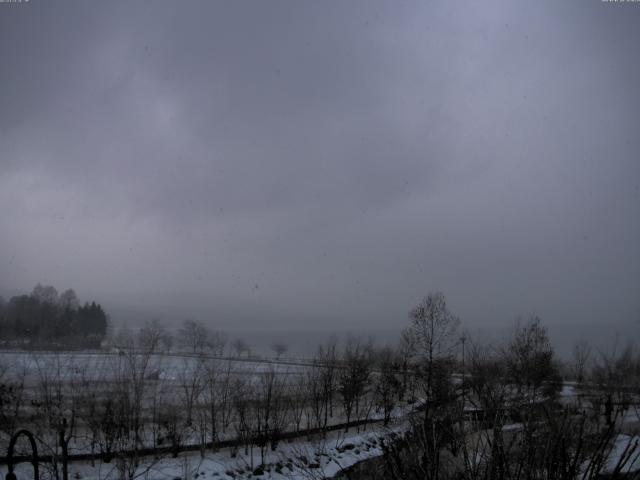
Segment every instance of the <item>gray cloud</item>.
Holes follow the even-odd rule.
[[[43,2],[0,5],[0,199],[4,216],[0,245],[0,288],[7,294],[30,288],[37,281],[75,287],[83,297],[95,297],[119,311],[132,306],[174,318],[196,315],[227,326],[295,328],[393,327],[404,321],[408,309],[428,290],[443,289],[457,311],[469,325],[507,322],[518,313],[536,311],[554,325],[576,322],[634,321],[640,312],[640,178],[638,29],[640,10],[636,5],[593,2],[438,2]]]

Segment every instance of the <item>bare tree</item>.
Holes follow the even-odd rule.
[[[271,345],[271,350],[276,354],[276,358],[278,359],[284,354],[288,351],[289,347],[288,345],[282,342],[276,342]]]
[[[3,362],[0,366],[0,431],[10,437],[16,430],[23,420],[27,412],[24,411],[25,382],[26,372],[24,368],[20,368],[16,365],[9,365]]]
[[[261,464],[264,465],[266,449],[270,443],[272,450],[276,450],[277,440],[282,431],[285,422],[284,399],[283,392],[284,388],[283,377],[272,366],[269,370],[260,375],[260,382],[257,389],[257,399],[254,405],[254,411],[256,427],[254,434],[254,438],[255,442],[260,449],[261,459]]]
[[[221,403],[224,397],[228,396],[228,388],[224,391],[225,387],[225,383],[222,378],[223,374],[219,361],[204,357],[199,358],[203,380],[202,391],[202,409],[206,414],[206,421],[201,423],[202,427],[202,433],[201,440],[204,444],[208,435],[212,444],[212,451],[216,449],[215,445],[219,438],[218,426],[220,419],[222,407]]]
[[[83,370],[86,366],[74,361],[73,357],[51,356],[43,356],[33,355],[33,360],[36,365],[38,374],[37,393],[37,398],[33,403],[39,415],[41,431],[39,435],[51,456],[51,466],[53,475],[56,479],[60,478],[58,466],[62,467],[62,480],[68,480],[68,452],[70,441],[76,435],[77,421],[80,408],[82,386],[80,380],[83,376]]]
[[[299,432],[301,427],[303,417],[308,405],[309,399],[309,395],[307,386],[304,375],[297,375],[293,377],[293,381],[289,386],[288,395],[286,395],[287,407],[293,427],[295,432]]]
[[[374,385],[375,398],[377,407],[383,411],[384,425],[387,426],[391,418],[392,411],[396,404],[397,392],[401,384],[397,374],[398,368],[398,362],[396,354],[392,349],[387,347],[376,353],[376,363],[377,375],[375,376]]]
[[[192,353],[201,353],[211,348],[211,332],[205,325],[200,322],[188,319],[184,321],[179,333],[180,344]]]
[[[180,403],[182,407],[183,417],[184,422],[187,427],[191,428],[193,423],[194,409],[197,403],[199,397],[204,387],[204,375],[205,375],[203,363],[199,361],[194,362],[187,358],[182,358],[182,367],[178,374],[178,382],[180,390]]]
[[[407,395],[409,403],[414,403],[416,399],[416,376],[413,370],[412,360],[416,351],[416,340],[410,329],[405,329],[402,334],[398,347],[399,367],[401,374],[401,383],[398,390],[398,399],[403,400]]]
[[[118,351],[122,352],[126,350],[130,350],[135,348],[136,339],[134,334],[127,324],[124,324],[119,326],[117,330],[114,329],[111,340],[113,348]]]
[[[221,376],[221,380],[217,390],[220,401],[219,412],[220,410],[220,420],[222,432],[225,433],[232,419],[233,405],[232,397],[233,393],[233,381],[236,376],[233,368],[233,364],[231,360],[228,360]]]
[[[214,331],[211,335],[211,349],[213,354],[217,356],[223,356],[224,354],[225,348],[228,342],[228,337],[226,333],[218,331]]]
[[[52,286],[44,286],[39,283],[34,287],[31,296],[42,303],[46,303],[52,305],[56,305],[58,302],[58,293],[56,289]]]
[[[572,353],[572,374],[575,380],[580,383],[584,381],[586,373],[588,369],[588,364],[591,358],[592,349],[590,344],[585,340],[581,340],[574,345]]]
[[[90,368],[84,368],[80,370],[81,376],[78,380],[81,393],[79,404],[79,410],[77,414],[79,428],[82,433],[76,436],[76,440],[84,439],[84,445],[80,448],[86,448],[87,442],[91,456],[91,462],[93,467],[95,461],[95,457],[102,443],[101,433],[102,434],[101,422],[103,418],[103,413],[101,408],[104,398],[108,396],[108,386],[111,380],[105,376],[107,362],[111,359],[107,356],[100,359],[97,357],[92,360]]]
[[[171,335],[159,319],[154,319],[146,322],[143,327],[139,330],[137,340],[137,347],[145,352],[153,353],[166,352],[172,347],[173,339]]]
[[[619,351],[617,344],[611,352],[600,352],[600,356],[594,360],[593,379],[598,385],[600,390],[605,397],[603,401],[596,399],[596,405],[603,402],[607,424],[612,425],[630,406],[634,395],[640,393],[640,354],[633,344],[629,344]]]
[[[450,357],[459,337],[457,333],[460,322],[459,318],[454,315],[449,311],[444,295],[440,292],[428,294],[419,304],[410,311],[409,316],[411,324],[405,332],[406,340],[413,348],[425,370],[425,374],[422,379],[424,383],[424,389],[428,399],[434,395],[433,387],[436,365],[438,360]]]
[[[470,403],[475,409],[471,410],[472,420],[480,423],[490,431],[490,436],[481,430],[478,434],[470,435],[471,441],[462,442],[463,454],[470,459],[475,455],[486,463],[491,462],[490,472],[494,475],[503,470],[507,459],[507,453],[505,449],[503,426],[507,420],[508,411],[506,407],[511,396],[512,387],[507,380],[509,372],[508,362],[504,355],[505,350],[470,342],[470,347],[468,351],[468,361],[469,377],[466,385],[470,390]],[[480,465],[471,461],[464,465],[469,471],[467,473],[475,479]]]
[[[324,416],[325,414],[324,424],[328,425],[328,418],[333,416],[334,402],[337,378],[337,337],[331,337],[325,344],[318,346],[317,361],[322,367],[320,371],[320,379],[322,387],[322,397],[324,404]]]
[[[135,348],[123,349],[112,366],[113,383],[110,394],[111,403],[107,405],[104,426],[106,430],[105,436],[110,438],[118,470],[123,478],[133,479],[140,465],[141,456],[140,449],[145,446],[145,424],[143,415],[146,406],[153,403],[149,398],[157,396],[157,390],[149,387],[156,385],[160,364],[160,357],[155,355],[156,349],[162,347],[161,336],[156,328],[150,328],[148,336],[140,334],[140,343],[145,346],[144,350],[136,350]],[[151,462],[147,462],[147,468],[151,468],[154,462],[160,460],[160,455]]]
[[[242,356],[243,353],[246,353],[249,357],[251,353],[251,349],[246,341],[240,338],[236,338],[232,343],[231,346],[235,352],[238,357]]]
[[[323,378],[323,365],[319,363],[316,358],[313,364],[305,370],[304,384],[308,400],[308,406],[305,410],[306,424],[307,428],[325,428],[327,424],[325,393]]]
[[[180,449],[188,430],[184,417],[173,399],[169,396],[165,396],[161,398],[157,420],[162,443],[168,442],[171,449],[171,453],[174,459],[178,456]]]
[[[454,349],[459,339],[457,332],[460,322],[458,318],[449,311],[444,295],[439,292],[429,294],[415,307],[409,313],[410,325],[403,333],[405,358],[410,356],[413,370],[425,396],[424,409],[421,418],[417,415],[411,417],[412,428],[394,443],[389,443],[385,446],[389,472],[397,478],[419,478],[433,480],[442,478],[445,460],[447,459],[445,447],[458,444],[454,440],[455,422],[455,412],[462,411],[456,400],[456,392],[451,380],[454,362]]]
[[[61,308],[66,309],[76,309],[79,305],[79,301],[75,292],[73,289],[67,289],[59,296],[58,303]]]
[[[555,360],[553,348],[547,334],[546,328],[542,326],[540,318],[534,315],[525,323],[518,322],[512,339],[505,349],[505,354],[508,364],[509,379],[517,388],[519,394],[524,396],[528,401],[535,403],[541,394],[548,395],[554,394],[558,387],[560,378],[557,364]]]
[[[619,437],[614,422],[604,428],[599,420],[581,409],[561,408],[549,397],[531,394],[537,384],[552,381],[556,373],[549,366],[546,336],[535,323],[519,327],[507,345],[497,348],[472,343],[469,348],[468,367],[469,404],[474,407],[466,421],[460,423],[454,419],[465,412],[461,409],[437,408],[437,415],[431,415],[429,423],[417,422],[417,416],[410,416],[410,429],[383,445],[385,474],[388,478],[436,479],[503,480],[511,479],[534,480],[549,478],[566,480],[608,478],[624,478],[625,468],[640,459],[637,442]],[[524,375],[525,365],[531,368],[542,367],[533,378],[515,379],[514,371]],[[612,458],[614,447],[620,454]],[[546,372],[546,379],[539,379]]]
[[[363,398],[366,395],[371,373],[371,353],[372,347],[371,343],[366,344],[358,339],[352,337],[348,339],[345,348],[343,358],[343,367],[340,369],[338,377],[338,390],[341,396],[343,406],[346,417],[346,424],[345,431],[349,431],[349,424],[354,415],[358,419]]]
[[[232,402],[236,418],[235,427],[237,439],[244,445],[245,456],[249,454],[249,448],[252,447],[253,436],[255,431],[255,417],[252,411],[254,393],[252,388],[241,376],[234,379],[232,390]],[[253,458],[252,456],[251,466],[253,469]]]

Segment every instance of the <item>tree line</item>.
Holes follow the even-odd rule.
[[[187,446],[197,446],[203,453],[230,444],[229,456],[244,455],[251,467],[266,468],[267,452],[278,449],[284,434],[313,432],[321,438],[337,423],[346,430],[363,428],[369,420],[381,422],[382,464],[366,478],[479,480],[590,479],[601,478],[608,467],[608,459],[622,433],[631,433],[623,419],[635,414],[640,422],[640,354],[634,346],[608,354],[595,354],[584,341],[577,344],[572,361],[564,364],[557,358],[541,319],[534,317],[518,322],[509,338],[497,344],[481,343],[463,333],[460,320],[450,311],[444,295],[433,292],[409,312],[409,323],[399,344],[381,347],[364,338],[332,339],[319,346],[308,366],[263,365],[254,371],[246,371],[247,363],[219,357],[228,340],[194,321],[185,321],[176,340],[191,357],[175,358],[158,355],[175,347],[173,338],[158,321],[147,322],[137,333],[123,330],[113,337],[120,355],[99,357],[104,364],[100,368],[74,356],[33,354],[36,381],[27,382],[27,373],[19,368],[0,368],[0,438],[3,442],[20,427],[33,428],[43,451],[52,458],[47,466],[53,478],[68,480],[67,461],[72,453],[87,452],[115,465],[122,479],[133,479],[165,454],[176,455]],[[640,455],[636,444],[629,440],[612,468],[620,473]],[[563,397],[563,380],[572,379],[576,395]],[[384,428],[397,420],[407,424],[401,433],[391,433]],[[239,357],[246,352],[231,346]],[[144,457],[151,449],[156,455]]]
[[[101,305],[94,302],[80,304],[74,289],[68,289],[59,294],[55,287],[42,285],[38,283],[31,293],[12,297],[5,303],[0,296],[0,335],[3,347],[48,348],[99,348],[107,333],[108,317]]]
[[[410,427],[402,433],[384,441],[382,467],[367,474],[367,478],[431,480],[553,480],[636,478],[640,467],[640,447],[637,427],[640,421],[640,352],[633,344],[611,353],[594,352],[585,341],[577,342],[571,361],[563,362],[556,356],[546,329],[536,315],[517,322],[511,335],[501,342],[492,344],[475,341],[460,331],[460,320],[450,312],[443,294],[429,294],[410,312],[410,324],[403,339],[416,372],[414,379],[417,395],[424,400],[418,413],[410,416]],[[628,474],[627,470],[633,466],[636,474]]]

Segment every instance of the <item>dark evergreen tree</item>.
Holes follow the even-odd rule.
[[[8,303],[0,302],[0,332],[5,345],[13,343],[19,345],[28,345],[33,348],[44,347],[66,348],[71,347],[98,347],[106,335],[107,329],[107,316],[101,305],[93,302],[79,306],[75,292],[69,288],[59,297],[55,288],[38,284],[30,295],[13,296]]]

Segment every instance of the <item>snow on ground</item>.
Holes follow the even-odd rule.
[[[561,391],[559,393],[560,397],[565,398],[571,398],[576,396],[576,394],[575,385],[570,382],[565,382],[562,387]]]
[[[622,473],[634,472],[640,470],[640,437],[622,434],[618,434],[615,440],[613,447],[604,467],[604,472],[609,473],[613,472],[622,459],[624,465],[621,470]]]
[[[640,422],[640,408],[636,405],[631,406],[624,411],[621,419],[621,423],[627,427],[639,426]]]
[[[46,369],[51,372],[61,369],[61,378],[68,380],[82,379],[106,380],[111,378],[118,369],[118,365],[124,361],[124,357],[112,353],[100,352],[79,352],[69,353],[0,351],[0,363],[7,368],[5,374],[9,377],[19,378],[26,375],[28,385],[35,382],[40,369]],[[302,375],[309,367],[305,365],[297,365],[290,363],[277,363],[256,359],[234,359],[210,357],[208,360],[219,364],[220,370],[225,371],[228,367],[236,375],[260,376],[265,373],[273,371],[281,375]],[[152,355],[147,369],[150,374],[157,373],[162,380],[176,380],[179,375],[194,369],[198,360],[194,356],[176,354],[164,355]]]
[[[260,450],[254,446],[247,456],[242,448],[233,458],[231,449],[223,449],[214,453],[208,452],[202,457],[199,452],[182,453],[176,458],[164,458],[158,461],[148,460],[136,470],[136,478],[148,480],[201,479],[237,480],[251,478],[281,480],[316,479],[332,477],[342,470],[359,462],[382,454],[380,439],[389,435],[393,432],[401,432],[407,424],[399,423],[387,429],[377,425],[375,430],[357,432],[355,428],[348,432],[331,432],[326,438],[300,439],[290,442],[283,442],[276,452],[267,451],[264,468],[260,468]],[[93,467],[87,462],[76,462],[69,465],[69,477],[75,480],[116,480],[120,475],[114,462],[109,464],[98,463]],[[31,464],[21,464],[16,467],[17,478],[30,478],[32,475]],[[41,478],[49,478],[42,464]],[[0,475],[4,476],[7,468],[3,466],[0,470]]]
[[[513,424],[509,424],[503,425],[503,426],[501,430],[504,432],[515,432],[520,431],[524,429],[524,425],[521,423],[511,423]]]

